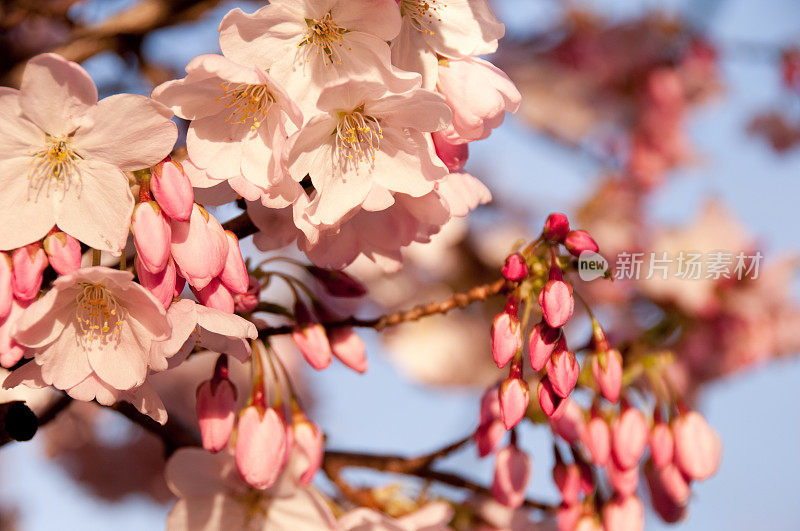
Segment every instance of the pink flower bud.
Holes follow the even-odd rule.
[[[24,301],[32,300],[38,295],[43,279],[43,272],[48,264],[47,256],[38,242],[14,250],[12,254],[13,269],[12,282],[14,297],[19,300]]]
[[[317,323],[309,323],[299,326],[292,334],[292,338],[306,360],[314,369],[321,370],[326,368],[330,365],[332,358],[332,353],[330,344],[324,327]]]
[[[625,497],[634,494],[638,485],[639,471],[639,466],[636,465],[628,469],[620,469],[612,458],[608,463],[606,469],[609,482],[612,487],[620,496]]]
[[[212,308],[229,313],[234,313],[234,302],[233,295],[225,285],[218,278],[214,278],[203,288],[198,290],[194,289],[193,290],[199,302],[206,307]]]
[[[519,378],[508,378],[502,384],[500,388],[500,410],[503,423],[507,430],[509,430],[518,424],[524,416],[529,402],[529,391],[527,383],[523,380]]]
[[[522,505],[525,499],[526,488],[531,475],[531,465],[529,456],[512,444],[500,450],[496,457],[494,478],[491,490],[494,499],[507,507],[516,508]]]
[[[235,310],[241,313],[249,313],[254,311],[260,300],[261,285],[258,279],[250,274],[248,281],[248,290],[242,294],[234,294]]]
[[[617,403],[621,392],[623,371],[622,366],[622,359],[620,353],[615,349],[611,349],[597,353],[592,358],[592,373],[603,397],[613,403]]]
[[[579,257],[581,253],[585,251],[594,252],[598,252],[599,248],[597,244],[589,234],[582,230],[573,230],[567,234],[564,240],[564,244],[568,251],[574,256]]]
[[[522,345],[521,330],[520,324],[516,316],[504,311],[497,315],[494,320],[491,331],[492,352],[493,358],[498,367],[502,368],[511,360]]]
[[[56,232],[47,236],[43,242],[43,247],[48,256],[51,267],[60,275],[68,275],[78,270],[81,265],[81,249],[80,244],[77,239],[63,232]]]
[[[11,260],[6,253],[0,251],[0,321],[6,318],[10,313],[14,297],[13,292],[13,277]]]
[[[695,411],[690,411],[674,419],[671,424],[674,440],[674,461],[683,473],[692,479],[699,480],[704,480],[714,475],[718,469],[721,461],[722,449],[722,442],[716,431],[710,427],[703,416]]]
[[[131,220],[131,227],[134,237],[134,244],[139,258],[143,267],[152,273],[158,273],[164,269],[170,254],[171,229],[168,220],[155,201],[138,203],[134,209]]]
[[[155,274],[151,273],[142,265],[140,255],[135,258],[135,266],[140,284],[153,294],[161,303],[165,309],[169,308],[174,295],[177,277],[174,262],[170,259],[163,270]]]
[[[260,414],[256,406],[250,406],[241,411],[239,416],[235,450],[235,460],[238,471],[244,480],[250,485],[258,489],[265,489],[273,485],[282,470],[287,449],[286,426],[274,408],[267,408],[264,414]]]
[[[167,216],[174,220],[181,221],[189,221],[192,212],[194,201],[194,196],[191,183],[179,163],[166,159],[154,167],[150,182],[150,189]]]
[[[249,277],[245,263],[240,250],[238,237],[233,233],[229,231],[225,231],[228,241],[227,251],[224,265],[219,275],[219,279],[231,292],[239,294],[246,293],[249,286]]]
[[[185,287],[186,283],[186,279],[180,275],[177,271],[177,265],[176,267],[176,281],[175,288],[173,293],[174,297],[180,297]]]
[[[536,371],[538,371],[545,367],[551,356],[555,348],[560,335],[560,330],[549,327],[546,322],[542,321],[533,327],[529,339],[529,355],[532,368]]]
[[[308,466],[299,478],[300,485],[308,486],[316,473],[320,468],[322,464],[324,453],[324,437],[322,432],[317,425],[308,420],[304,417],[298,421],[296,419],[292,426],[293,438],[294,445],[308,459]]]
[[[548,379],[550,382],[555,393],[562,398],[567,398],[576,385],[580,371],[580,367],[574,354],[570,351],[566,349],[566,345],[563,336],[546,367]]]
[[[538,300],[542,310],[543,318],[551,328],[560,328],[567,322],[572,315],[574,308],[574,302],[571,286],[562,280],[550,279],[545,285],[539,295]]]
[[[684,519],[686,512],[686,508],[685,504],[677,504],[667,492],[663,483],[661,476],[655,468],[651,467],[646,467],[645,472],[651,496],[652,505],[657,514],[667,523],[674,523]]]
[[[0,363],[3,367],[10,368],[20,361],[25,352],[25,348],[14,340],[11,335],[15,330],[17,322],[23,314],[25,310],[33,301],[22,301],[12,300],[10,310],[7,316],[0,318]]]
[[[344,327],[331,330],[328,334],[328,338],[332,353],[343,363],[350,368],[362,374],[366,372],[368,366],[368,362],[366,356],[366,346],[363,340],[349,327]]]
[[[569,222],[567,216],[561,213],[552,213],[546,219],[543,230],[543,236],[550,241],[561,242],[566,237],[569,232]]]
[[[621,469],[630,469],[637,464],[643,453],[648,441],[648,431],[647,422],[643,414],[636,408],[627,406],[619,417],[612,422],[612,458]]]
[[[194,205],[189,222],[171,220],[171,243],[170,250],[179,272],[194,288],[199,289],[205,288],[211,280],[219,275],[225,265],[228,248],[228,238],[218,221],[201,207]]]
[[[564,400],[558,395],[554,391],[549,379],[546,377],[541,380],[537,389],[537,395],[540,406],[542,410],[548,418],[553,419],[560,418],[564,413]]]
[[[320,282],[327,292],[336,297],[349,298],[357,298],[365,295],[367,291],[363,284],[353,277],[343,271],[322,268],[310,265],[304,268]]]
[[[654,479],[660,483],[664,493],[677,505],[683,506],[688,503],[691,492],[691,488],[688,480],[676,465],[671,463],[660,469],[655,469],[653,473],[655,475]]]
[[[649,441],[651,457],[654,465],[657,469],[661,469],[672,463],[674,452],[674,442],[671,430],[667,424],[663,422],[656,422],[650,432],[650,437]]]
[[[583,507],[578,504],[562,504],[559,508],[556,514],[556,522],[558,531],[575,531],[579,521],[583,513]]]
[[[445,165],[451,173],[461,171],[468,160],[469,150],[467,143],[454,144],[449,142],[446,136],[441,132],[433,132],[432,136],[436,154]]]
[[[563,415],[556,419],[551,419],[550,423],[552,430],[572,446],[576,441],[584,439],[587,426],[584,416],[584,410],[574,401],[567,398],[563,407],[564,411]]]
[[[526,278],[528,274],[528,269],[524,257],[518,253],[513,253],[506,258],[504,265],[502,268],[502,274],[508,281],[520,281]]]
[[[211,452],[217,452],[225,448],[234,428],[236,407],[236,389],[228,379],[221,379],[217,381],[212,379],[204,382],[199,386],[196,395],[196,412],[202,439],[203,448]]]
[[[634,495],[624,497],[615,497],[604,506],[602,510],[602,514],[603,528],[608,531],[643,531],[645,522],[644,507],[640,499]]]
[[[497,421],[501,419],[500,400],[500,393],[498,385],[495,385],[488,388],[483,394],[481,399],[480,418],[480,424],[484,424]]]
[[[569,505],[576,504],[579,500],[579,496],[582,490],[581,485],[581,472],[577,464],[573,463],[567,464],[559,460],[553,468],[553,479],[562,497],[562,503]]]
[[[507,432],[502,421],[496,421],[483,423],[478,427],[474,435],[474,438],[480,457],[485,457],[493,451]]]
[[[587,425],[583,442],[589,453],[594,464],[601,466],[605,466],[609,460],[611,445],[611,436],[610,429],[607,422],[599,415],[595,411]]]

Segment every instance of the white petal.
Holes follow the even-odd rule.
[[[61,136],[72,132],[78,124],[78,120],[97,102],[97,90],[88,73],[78,64],[67,60],[57,54],[45,53],[37,56],[28,61],[22,76],[20,103],[25,116],[51,136]]]
[[[80,162],[78,166],[81,178],[80,185],[73,184],[60,203],[56,221],[60,229],[93,248],[118,254],[125,245],[127,239],[134,202],[125,174],[116,167],[100,161],[88,160]]]
[[[0,87],[0,158],[13,158],[28,155],[34,147],[39,148],[45,144],[45,133],[32,122],[22,116],[21,112],[19,91],[6,87]]]
[[[145,96],[126,94],[118,94],[105,98],[89,110],[74,136],[75,149],[86,159],[94,159],[118,166],[121,170],[131,171],[152,166],[160,161],[170,153],[177,139],[177,126],[171,121],[172,113],[167,107]]]
[[[0,159],[0,226],[0,250],[6,250],[18,248],[43,238],[56,223],[56,210],[54,206],[54,198],[44,193],[29,198],[28,174],[32,169],[33,159],[26,157],[17,157],[12,159]]]

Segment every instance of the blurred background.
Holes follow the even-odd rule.
[[[584,291],[616,338],[627,338],[663,316],[691,317],[692,323],[667,345],[676,356],[675,382],[723,437],[725,455],[718,475],[694,487],[687,519],[670,527],[648,513],[647,529],[800,530],[794,478],[800,477],[800,429],[795,404],[800,403],[800,310],[796,280],[800,209],[800,4],[793,0],[754,2],[742,0],[636,1],[492,0],[495,13],[506,25],[506,36],[492,60],[514,80],[523,96],[522,108],[486,140],[472,144],[466,170],[485,181],[495,198],[464,222],[450,224],[428,245],[412,244],[403,270],[387,276],[366,263],[355,263],[351,272],[368,283],[373,301],[350,310],[366,316],[438,297],[497,277],[499,265],[517,238],[533,239],[550,211],[567,212],[575,227],[588,229],[610,261],[619,251],[760,250],[764,256],[758,283],[688,283],[663,286],[648,281],[588,285]],[[361,376],[338,364],[322,372],[304,371],[304,389],[314,404],[313,412],[332,448],[413,455],[438,448],[475,430],[480,392],[500,376],[490,359],[488,329],[495,308],[489,306],[409,324],[383,335],[365,331],[371,369]],[[111,522],[117,531],[161,528],[172,501],[161,477],[161,444],[123,418],[88,404],[75,404],[31,442],[8,445],[0,451],[0,529],[108,529]],[[148,94],[154,85],[181,75],[185,64],[198,54],[218,52],[216,27],[224,14],[235,6],[251,13],[261,2],[122,0],[5,0],[0,5],[0,74],[4,85],[15,85],[25,59],[43,50],[55,50],[85,65],[104,96],[119,92]],[[519,442],[535,459],[530,495],[554,504],[559,498],[551,479],[552,439],[547,427],[525,425]],[[208,374],[215,357],[197,357],[161,388],[169,410],[192,424],[194,384]],[[491,480],[492,460],[478,460],[471,446],[450,456],[441,466],[487,485]],[[353,473],[353,482],[389,481],[371,474]],[[280,352],[289,359],[297,357],[288,344]],[[232,207],[217,213],[227,219],[238,212]]]

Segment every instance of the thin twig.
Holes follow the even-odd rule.
[[[431,465],[438,459],[448,455],[468,443],[473,438],[469,436],[432,453],[411,458],[394,455],[369,454],[339,451],[326,451],[323,466],[325,473],[351,502],[380,510],[380,504],[372,495],[369,489],[352,486],[343,479],[341,472],[344,468],[367,468],[383,472],[399,474],[430,480],[468,490],[486,496],[491,496],[491,490],[456,474],[434,470]],[[525,502],[525,506],[552,513],[558,507],[528,498]]]
[[[371,328],[380,331],[387,327],[394,326],[401,323],[418,320],[425,317],[437,314],[444,314],[455,308],[463,308],[474,302],[485,300],[491,296],[508,292],[514,289],[517,284],[503,279],[491,283],[473,287],[466,292],[456,293],[446,300],[418,305],[410,309],[391,313],[373,319],[363,319],[352,317],[321,323],[327,329],[332,329],[346,327],[354,327]],[[295,330],[295,325],[284,325],[262,328],[259,332],[260,338],[291,333]]]

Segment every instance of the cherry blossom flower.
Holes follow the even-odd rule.
[[[64,232],[97,249],[117,253],[124,247],[134,201],[125,172],[149,167],[168,155],[177,137],[177,129],[170,119],[172,113],[160,104],[143,96],[124,94],[113,95],[98,102],[96,86],[82,67],[55,54],[41,54],[30,60],[24,71],[20,90],[0,87],[0,184],[4,192],[0,201],[0,224],[5,228],[0,235],[0,249],[16,248],[43,238],[55,224]]]
[[[230,180],[233,186],[241,176],[262,193],[267,191],[283,199],[271,206],[280,207],[288,205],[302,190],[297,184],[283,181],[283,170],[280,164],[280,155],[285,141],[287,120],[297,127],[303,124],[302,114],[281,86],[264,70],[250,66],[243,66],[221,55],[209,54],[196,57],[186,67],[186,78],[166,82],[153,90],[153,98],[168,106],[180,117],[191,121],[186,140],[189,157],[196,167],[204,170],[209,178],[217,181]]]
[[[271,75],[275,77],[297,101],[307,118],[316,111],[315,105],[321,90],[330,83],[348,79],[376,79],[393,92],[401,92],[412,88],[420,80],[418,75],[396,69],[391,64],[388,42],[399,33],[401,22],[397,3],[392,0],[323,0],[312,2],[301,0],[276,0],[252,14],[246,14],[237,8],[229,12],[220,24],[220,44],[224,55],[241,64],[269,70]]]
[[[86,401],[95,399],[105,406],[120,400],[130,401],[139,409],[160,421],[166,421],[166,414],[156,393],[144,382],[151,367],[149,353],[152,342],[169,338],[170,328],[164,308],[147,290],[133,281],[131,273],[99,266],[82,269],[54,280],[50,291],[28,307],[16,323],[15,340],[32,351],[33,360],[14,372],[3,383],[7,389],[23,382],[30,387],[49,385],[65,391],[75,399]]]
[[[310,224],[333,226],[359,206],[368,211],[382,211],[394,203],[393,193],[402,193],[416,198],[433,191],[435,181],[447,176],[448,170],[435,154],[431,141],[423,133],[442,129],[450,123],[451,113],[442,97],[430,91],[417,88],[401,94],[387,93],[386,88],[379,83],[351,80],[326,87],[319,96],[318,107],[325,112],[314,117],[290,139],[287,148],[287,165],[291,177],[299,182],[308,174],[317,193],[305,210]]]
[[[238,475],[233,455],[227,451],[212,454],[198,448],[180,448],[167,463],[166,476],[169,488],[179,498],[169,514],[167,521],[167,531],[235,529],[261,530],[286,529],[301,531],[313,531],[337,528],[333,515],[324,500],[313,487],[299,487],[296,481],[297,468],[292,461],[302,467],[302,459],[295,453],[289,465],[276,484],[265,490],[258,490],[251,487]]]
[[[246,339],[253,339],[257,337],[257,331],[254,324],[237,315],[201,305],[190,299],[181,299],[174,302],[169,308],[167,315],[172,328],[171,335],[165,340],[154,343],[151,349],[150,363],[153,369],[158,371],[179,365],[197,347],[220,353],[230,354],[243,362],[250,356],[250,348]]]
[[[506,111],[513,113],[518,110],[521,100],[521,95],[513,83],[503,71],[487,61],[476,57],[469,57],[465,59],[439,62],[438,73],[437,90],[444,95],[453,112],[453,124],[442,132],[450,144],[459,144],[487,138],[493,130],[503,123]]]
[[[394,204],[381,212],[371,212],[363,209],[337,227],[319,228],[310,223],[303,209],[309,198],[302,197],[293,207],[281,210],[266,208],[258,203],[248,202],[248,214],[260,231],[253,237],[256,247],[264,252],[288,245],[297,238],[297,246],[317,265],[322,267],[343,268],[360,256],[364,256],[377,264],[386,271],[397,270],[402,264],[402,249],[414,242],[429,242],[432,235],[437,233],[453,216],[462,217],[479,205],[487,202],[492,198],[489,190],[476,178],[464,173],[453,173],[438,181],[438,189],[418,198],[399,193],[394,196]]]
[[[432,89],[436,85],[438,59],[437,55],[449,59],[462,59],[470,56],[490,54],[497,50],[497,42],[505,33],[504,25],[497,20],[491,11],[486,0],[400,0],[399,4],[402,17],[402,27],[398,36],[391,42],[392,61],[394,65],[402,69],[420,73],[423,78],[423,87]]]

